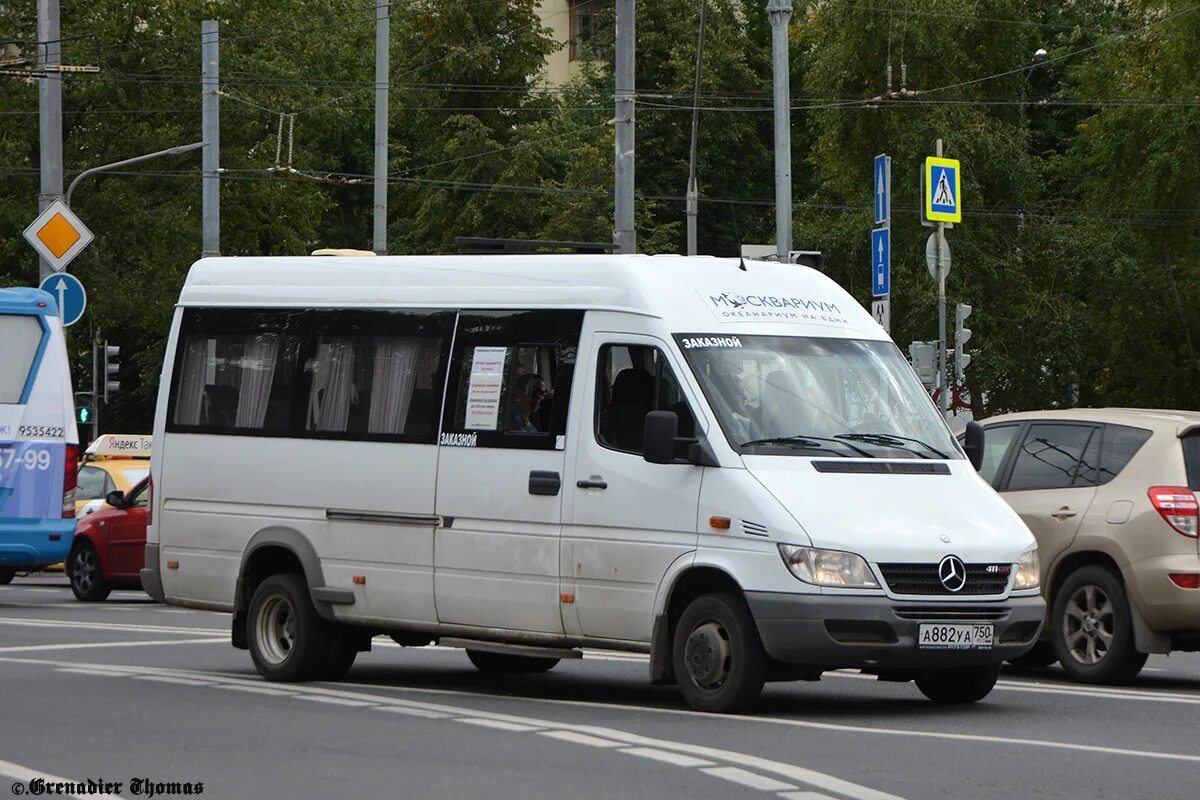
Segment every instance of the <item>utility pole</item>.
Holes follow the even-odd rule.
[[[790,74],[788,28],[792,11],[792,0],[768,0],[766,8],[772,29],[774,106],[774,124],[777,246],[778,259],[782,264],[788,261],[792,243],[791,152],[790,143]]]
[[[39,67],[48,70],[38,78],[39,86],[40,176],[39,212],[61,197],[63,192],[62,74],[57,70],[61,63],[60,0],[38,0],[37,42]],[[39,259],[39,283],[55,271],[45,259]]]
[[[693,110],[689,167],[689,176],[686,197],[687,252],[690,257],[698,254],[697,236],[698,192],[696,173],[698,146],[699,98],[705,34],[707,0],[701,0],[695,76]]]
[[[202,257],[219,256],[220,250],[219,135],[219,23],[213,19],[201,22],[202,90],[202,138],[205,143],[202,156]]]
[[[634,207],[635,165],[635,30],[636,0],[616,0],[615,107],[615,163],[614,240],[622,254],[636,253],[636,237]]]
[[[939,404],[943,419],[947,416],[949,405],[949,396],[950,392],[948,379],[946,346],[947,342],[946,329],[946,270],[943,255],[945,247],[945,222],[938,222],[937,230],[936,266],[938,287],[939,337],[938,344],[938,369],[940,393]],[[943,156],[943,141],[939,137],[936,141],[936,154],[939,159]]]
[[[91,348],[92,358],[92,427],[93,439],[98,438],[99,434],[100,403],[102,387],[100,381],[100,357],[101,331],[93,327]]]
[[[380,1],[376,6],[375,120],[373,250],[378,255],[387,255],[386,231],[387,227],[388,174],[388,117],[390,72],[389,67],[390,19],[390,3]]]

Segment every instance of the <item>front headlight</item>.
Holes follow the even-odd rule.
[[[855,553],[781,544],[778,547],[783,560],[795,577],[804,582],[816,585],[861,588],[880,588],[865,560]]]
[[[1040,583],[1040,568],[1037,548],[1022,554],[1017,566],[1014,589],[1030,589],[1037,588]]]

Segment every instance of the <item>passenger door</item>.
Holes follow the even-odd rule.
[[[137,576],[143,565],[146,537],[147,491],[148,481],[144,481],[131,489],[126,498],[125,507],[118,513],[109,517],[107,536],[109,548],[110,568],[113,574],[128,577]]]
[[[436,511],[442,521],[435,535],[435,593],[438,621],[448,624],[562,634],[563,626],[559,605],[559,541],[561,530],[567,415],[583,313],[564,311],[500,311],[464,313],[459,317],[444,408],[437,477]]]
[[[1095,481],[1099,459],[1100,429],[1094,424],[1067,422],[1039,422],[1028,425],[1001,489],[1004,498],[1021,517],[1037,539],[1041,564],[1045,571],[1070,546],[1096,493]]]
[[[582,409],[572,433],[576,456],[565,491],[571,492],[571,514],[563,535],[563,592],[575,595],[573,604],[563,606],[567,632],[600,638],[646,642],[651,635],[655,594],[670,564],[698,546],[697,515],[703,468],[690,464],[650,464],[641,455],[644,420],[650,410],[673,410],[679,415],[679,436],[697,435],[694,407],[677,379],[681,367],[666,355],[670,351],[662,341],[649,336],[596,332],[588,338]]]

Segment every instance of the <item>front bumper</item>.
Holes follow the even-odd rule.
[[[991,602],[924,602],[897,601],[886,597],[857,597],[761,592],[748,592],[746,596],[766,652],[773,658],[786,664],[828,668],[930,669],[997,663],[1023,655],[1037,642],[1045,614],[1045,603],[1039,595]],[[917,648],[918,625],[925,622],[994,624],[994,646],[986,650],[929,650]]]

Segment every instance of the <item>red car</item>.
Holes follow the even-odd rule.
[[[76,599],[87,602],[103,601],[114,588],[141,588],[140,571],[144,562],[149,494],[147,478],[135,485],[127,495],[118,490],[108,493],[103,508],[79,520],[70,554],[66,561],[66,572]]]

